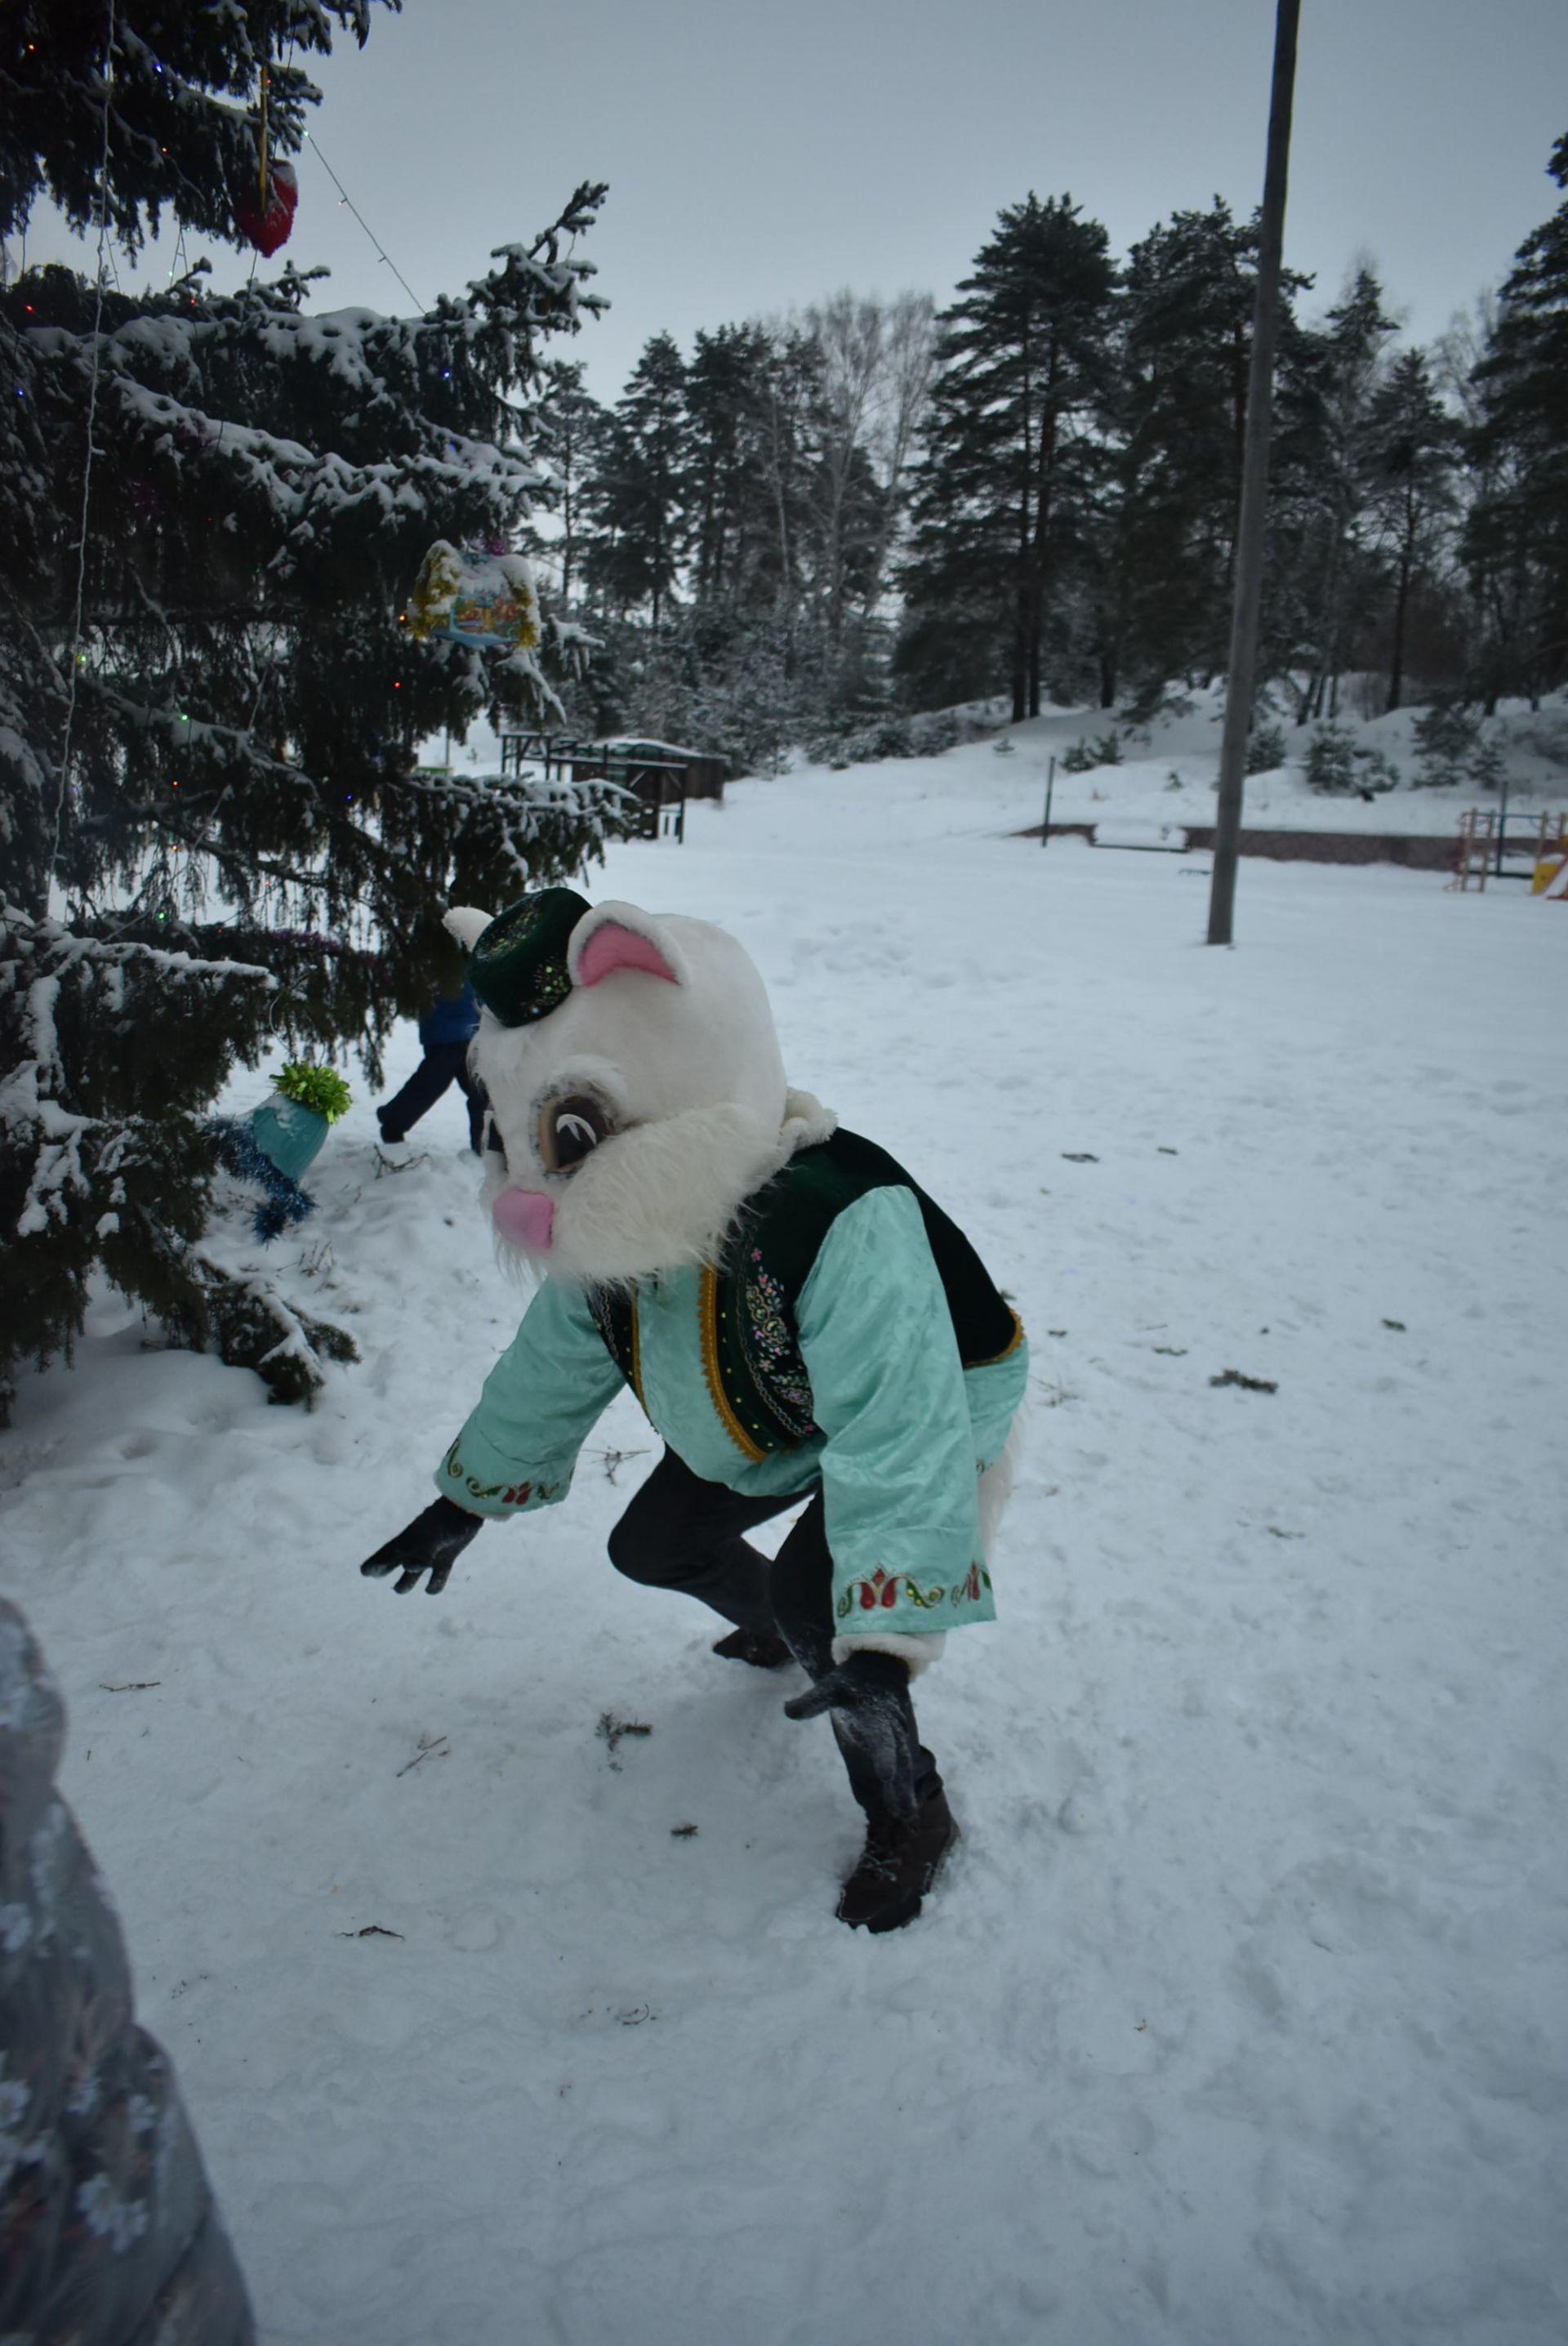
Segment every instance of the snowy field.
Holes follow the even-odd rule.
[[[1059,759],[1052,805],[1053,821],[1206,826],[1215,822],[1218,753],[1224,710],[1223,684],[1186,695],[1186,704],[1136,730],[1100,711],[1054,709],[1007,732],[1023,761],[1043,776],[1051,752]],[[1277,687],[1270,718],[1286,745],[1284,763],[1247,781],[1244,822],[1257,829],[1455,837],[1458,817],[1467,807],[1499,808],[1501,797],[1466,779],[1437,787],[1424,786],[1417,727],[1424,710],[1411,708],[1366,719],[1355,713],[1363,692],[1349,692],[1337,724],[1356,754],[1379,755],[1399,784],[1369,791],[1320,792],[1308,787],[1304,770],[1308,747],[1321,729],[1297,725]],[[1533,711],[1524,700],[1505,701],[1481,729],[1506,759],[1511,836],[1524,844],[1540,815],[1568,810],[1568,696],[1557,693]],[[1122,763],[1073,775],[1061,770],[1061,758],[1080,743],[1094,749],[1115,729]],[[1030,823],[1040,821],[1042,804],[1038,790],[1024,793]]]
[[[844,1931],[831,1903],[860,1837],[826,1726],[782,1718],[795,1684],[712,1659],[706,1617],[617,1578],[603,1547],[652,1442],[629,1398],[606,1417],[566,1507],[484,1533],[438,1601],[361,1580],[358,1561],[412,1514],[519,1308],[493,1263],[454,1093],[382,1170],[362,1096],[309,1176],[320,1209],[273,1251],[281,1283],[354,1330],[363,1354],[311,1414],[271,1408],[249,1373],[144,1348],[142,1326],[106,1300],[75,1371],[29,1384],[1,1452],[5,1581],[39,1632],[73,1713],[66,1788],[124,1912],[146,2021],[174,2052],[269,2346],[1095,2346],[1157,2341],[1189,2346],[1558,2346],[1568,2330],[1568,1894],[1563,1811],[1568,1136],[1562,1056],[1568,913],[1511,885],[1461,898],[1426,873],[1243,862],[1234,954],[1203,948],[1207,861],[1007,839],[1038,813],[1038,749],[740,785],[673,843],[619,848],[590,891],[724,920],[771,983],[791,1075],[898,1155],[967,1226],[1030,1328],[1035,1370],[1025,1469],[994,1560],[1000,1623],[953,1637],[920,1703],[965,1834],[921,1922],[877,1942]],[[604,1716],[651,1729],[609,1744]]]
[[[1225,688],[1220,685],[1194,688],[1144,727],[1096,708],[1049,709],[1039,718],[1006,726],[1007,701],[972,702],[957,713],[971,726],[999,727],[998,739],[971,744],[924,770],[942,793],[961,789],[977,820],[982,810],[1014,828],[1040,825],[1052,759],[1057,761],[1051,795],[1052,822],[1132,829],[1145,834],[1214,825]],[[1394,788],[1321,793],[1307,784],[1304,762],[1319,726],[1296,724],[1282,687],[1275,686],[1260,706],[1260,719],[1276,727],[1285,745],[1284,763],[1247,780],[1244,823],[1261,830],[1433,837],[1454,842],[1459,815],[1471,806],[1498,811],[1502,798],[1467,778],[1437,787],[1423,786],[1417,707],[1366,719],[1356,712],[1387,692],[1384,678],[1350,677],[1337,725],[1356,755],[1375,753],[1400,780]],[[1568,693],[1559,692],[1533,709],[1523,699],[1505,700],[1480,729],[1504,757],[1508,787],[1508,836],[1522,851],[1533,839],[1540,816],[1568,814]],[[497,736],[478,725],[453,755],[459,771],[494,770],[500,755]],[[1076,749],[1094,752],[1114,733],[1120,762],[1069,772],[1063,760]],[[901,801],[923,785],[880,775],[876,786]]]

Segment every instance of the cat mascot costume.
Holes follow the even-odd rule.
[[[913,1918],[956,1831],[935,1763],[917,1735],[910,1681],[941,1654],[948,1627],[994,1617],[984,1541],[1004,1495],[1008,1439],[1027,1376],[1022,1326],[962,1234],[890,1156],[788,1085],[764,983],[743,950],[720,928],[553,887],[494,916],[466,909],[447,914],[484,1011],[472,1061],[488,1096],[485,1200],[499,1240],[543,1276],[520,1327],[436,1474],[440,1498],[361,1568],[438,1594],[457,1556],[488,1519],[530,1513],[565,1498],[582,1442],[624,1382],[667,1447],[610,1536],[610,1560],[633,1580],[689,1593],[734,1626],[714,1651],[765,1668],[798,1662],[812,1684],[784,1708],[796,1720],[828,1713],[867,1827],[865,1851],[837,1906],[846,1923],[887,1932]],[[771,1563],[746,1540],[749,1528],[805,1504]]]

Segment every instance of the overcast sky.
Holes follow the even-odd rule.
[[[804,304],[841,286],[888,295],[913,287],[946,301],[1006,203],[1066,192],[1106,225],[1116,254],[1176,208],[1206,206],[1217,192],[1245,214],[1260,195],[1274,0],[408,0],[401,17],[379,10],[364,52],[349,42],[317,74],[326,97],[312,123],[323,154],[422,304],[482,273],[493,245],[532,238],[584,178],[611,183],[600,226],[586,244],[613,311],[575,342],[596,395],[613,399],[648,336],[667,328],[688,352],[695,330]],[[1307,313],[1328,305],[1358,255],[1369,255],[1413,340],[1429,340],[1506,270],[1517,244],[1558,199],[1543,170],[1554,138],[1568,128],[1568,0],[1303,0],[1286,260],[1318,278]],[[290,258],[332,269],[321,305],[410,306],[317,159],[306,150]],[[28,257],[51,247],[40,218]],[[231,281],[236,262],[218,255],[218,282]]]

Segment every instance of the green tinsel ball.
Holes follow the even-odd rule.
[[[305,1063],[288,1063],[272,1079],[274,1086],[283,1096],[322,1116],[330,1125],[345,1114],[352,1101],[349,1085],[335,1070]]]

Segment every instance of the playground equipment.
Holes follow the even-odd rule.
[[[1568,815],[1559,821],[1557,835],[1552,842],[1543,841],[1543,852],[1538,855],[1532,882],[1532,893],[1553,901],[1568,902]]]
[[[1530,879],[1532,892],[1559,900],[1568,899],[1568,811],[1522,819],[1514,816],[1514,839],[1508,838],[1508,810],[1471,808],[1459,816],[1455,865],[1451,888],[1463,892],[1472,886],[1483,892],[1489,877]],[[1504,869],[1505,856],[1512,861],[1513,869]]]

